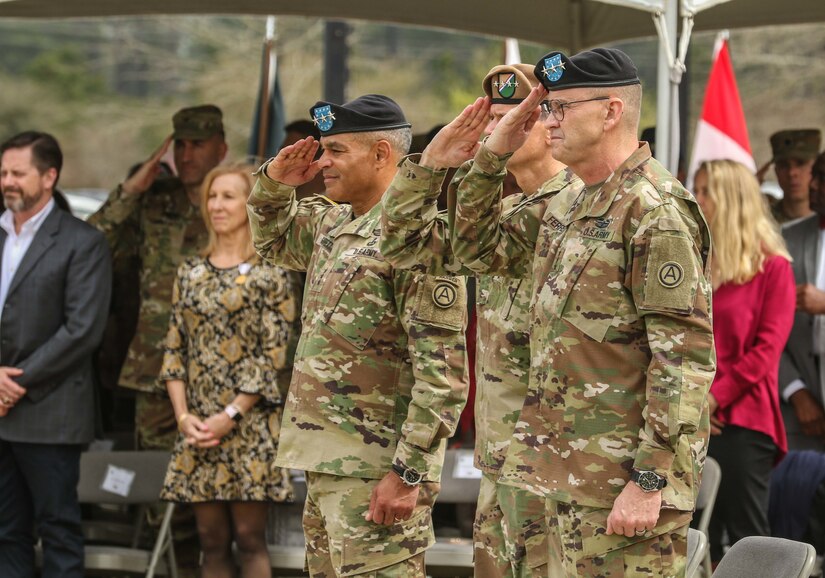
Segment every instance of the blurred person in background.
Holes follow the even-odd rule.
[[[288,380],[297,334],[295,326],[301,297],[284,271],[257,258],[251,240],[245,202],[254,183],[252,165],[239,164],[214,168],[204,180],[200,205],[210,240],[202,256],[188,258],[179,268],[172,299],[172,312],[160,378],[166,385],[180,430],[161,496],[164,500],[192,503],[203,553],[202,577],[234,577],[232,540],[237,544],[243,578],[258,578],[271,576],[265,533],[269,502],[282,502],[292,497],[287,471],[274,466],[278,445],[282,407],[279,381]]]
[[[775,220],[781,225],[810,215],[812,211],[809,205],[808,196],[811,178],[811,170],[821,144],[821,132],[817,129],[796,129],[779,131],[770,136],[770,141],[773,155],[771,160],[760,168],[757,177],[760,183],[773,163],[778,183],[783,192],[782,199],[771,199],[771,211]]]
[[[767,513],[771,470],[787,451],[785,430],[779,406],[778,377],[780,359],[793,323],[795,289],[789,254],[778,228],[761,193],[758,181],[747,167],[734,161],[718,160],[702,162],[695,176],[694,193],[709,224],[714,242],[712,265],[714,334],[717,357],[717,372],[708,396],[712,435],[707,454],[719,462],[722,472],[721,486],[709,529],[712,561],[717,562],[723,555],[722,537],[726,530],[731,545],[745,536],[770,536]]]
[[[825,220],[825,153],[819,155],[813,165],[809,197],[810,208],[815,212],[809,217],[784,227],[782,233],[793,260],[793,269],[796,285],[796,312],[792,332],[782,357],[779,380],[783,415],[787,429],[789,450],[814,450],[825,453],[825,412],[823,405],[825,380],[823,376],[823,356],[825,352],[825,268],[822,261],[825,254],[822,249]]]

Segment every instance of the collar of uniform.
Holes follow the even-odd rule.
[[[353,220],[339,228],[334,235],[336,238],[341,235],[355,235],[363,238],[367,238],[375,234],[376,229],[380,232],[381,203],[380,201],[366,213],[354,218]]]
[[[643,163],[652,157],[647,143],[641,143],[636,151],[615,170],[607,179],[591,200],[586,200],[577,210],[573,220],[585,217],[595,218],[604,216],[610,208],[628,175],[639,167]]]

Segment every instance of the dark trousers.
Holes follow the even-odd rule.
[[[709,527],[709,539],[712,561],[719,561],[723,556],[722,544],[723,531],[727,531],[730,545],[747,536],[770,536],[768,519],[769,483],[777,449],[770,437],[754,430],[728,425],[723,428],[721,435],[710,436],[708,455],[719,461],[721,469],[721,483]]]
[[[0,574],[5,578],[31,578],[35,575],[34,552],[34,529],[42,540],[43,554],[42,578],[83,578],[84,555],[80,508],[76,489],[78,481],[81,446],[0,441]]]

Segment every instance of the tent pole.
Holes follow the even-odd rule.
[[[668,55],[677,54],[678,24],[678,0],[665,0],[665,10],[664,14],[665,26],[664,33],[659,36],[659,50],[657,72],[656,157],[666,168],[675,174],[675,167],[670,148],[672,115],[677,113],[671,110],[673,85],[671,83],[671,63]],[[669,44],[670,51],[665,44]]]

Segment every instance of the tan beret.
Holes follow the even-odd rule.
[[[483,80],[482,87],[486,95],[490,97],[493,104],[518,104],[527,97],[533,87],[537,85],[538,81],[533,74],[533,66],[519,63],[511,65],[500,65],[492,68]]]
[[[774,133],[770,138],[774,162],[781,160],[793,159],[802,160],[810,160],[816,158],[819,152],[821,141],[821,132],[817,129],[797,129],[793,130],[785,130]]]

